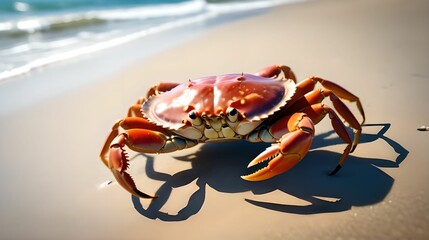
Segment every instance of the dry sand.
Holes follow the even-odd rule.
[[[25,83],[37,78],[60,79],[70,73],[80,80],[88,75],[74,62],[54,66],[15,82],[4,84],[0,88],[9,89],[8,109],[1,109],[0,239],[279,239],[429,239],[429,163],[428,159],[429,133],[415,130],[421,125],[429,125],[429,14],[429,2],[424,0],[339,1],[314,1],[282,6],[267,13],[213,28],[192,40],[96,81],[41,98],[37,101],[13,106],[35,92],[30,89],[20,91]],[[132,197],[115,182],[99,190],[99,184],[114,179],[98,158],[100,148],[113,122],[124,116],[128,107],[150,86],[160,81],[184,81],[201,76],[235,72],[253,72],[265,66],[280,63],[290,65],[301,80],[314,74],[334,81],[361,97],[369,125],[364,126],[361,143],[340,172],[334,178],[326,175],[334,167],[344,146],[332,132],[328,119],[318,125],[312,152],[290,172],[265,182],[249,183],[239,179],[248,162],[265,148],[265,144],[233,143],[206,144],[180,152],[161,155],[135,155],[131,170],[141,189],[151,194],[157,192],[161,197],[153,202]],[[104,71],[103,67],[93,60],[94,71]]]

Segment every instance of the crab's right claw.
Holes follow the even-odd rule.
[[[268,165],[259,169],[255,172],[251,174],[245,176],[241,176],[244,180],[251,181],[260,181],[268,179],[287,171],[300,161],[300,154],[290,154],[284,155],[280,150],[278,145],[273,145],[260,154],[253,160],[249,163],[248,168],[252,167],[258,164],[266,162],[268,163]]]
[[[135,196],[142,198],[155,198],[158,196],[151,196],[142,192],[138,190],[134,181],[130,175],[125,171],[128,167],[128,161],[127,156],[125,151],[120,144],[112,144],[109,154],[109,163],[108,161],[109,168],[115,177],[117,181],[122,187]],[[123,142],[124,135],[121,135],[116,138],[117,142]]]

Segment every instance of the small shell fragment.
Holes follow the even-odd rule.
[[[104,182],[100,184],[99,183],[98,189],[102,189],[106,187],[112,183],[112,181],[110,180],[108,180]]]
[[[425,126],[423,125],[418,128],[416,129],[419,131],[429,131],[429,126]]]

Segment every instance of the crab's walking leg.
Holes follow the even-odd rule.
[[[119,121],[114,125],[111,132],[107,138],[100,154],[101,159],[104,163],[112,172],[119,184],[133,195],[144,198],[155,198],[138,190],[132,178],[126,171],[128,167],[128,159],[124,147],[126,146],[134,151],[148,153],[162,153],[169,152],[193,146],[198,142],[178,137],[175,137],[167,130],[153,124],[143,118],[131,117]]]
[[[142,103],[146,100],[144,97],[141,97],[135,104],[131,105],[128,111],[127,116],[128,117],[140,117],[142,118],[143,116],[141,112]]]
[[[365,114],[361,103],[359,98],[342,87],[335,83],[318,77],[313,76],[301,82],[297,85],[297,88],[296,95],[301,96],[312,91],[315,87],[316,83],[318,83],[319,82],[322,86],[331,91],[337,96],[342,99],[352,102],[356,102],[357,107],[363,119],[361,124],[365,123]]]
[[[325,97],[329,97],[335,109],[338,113],[345,121],[345,122],[349,124],[351,128],[355,130],[355,134],[351,150],[352,153],[357,145],[361,136],[362,128],[358,121],[350,110],[332,91],[325,89],[314,91],[309,93],[305,96],[305,100],[309,103],[306,104],[311,105],[302,111],[307,113],[312,120],[316,124],[320,122],[325,116],[328,112],[326,111],[324,115],[314,109],[314,106],[318,106],[317,104],[322,102]],[[322,105],[325,106],[325,110],[327,110],[327,105]]]
[[[326,89],[321,89],[312,91],[305,95],[305,97],[294,103],[294,104],[291,108],[292,111],[300,111],[306,113],[312,120],[314,124],[318,123],[327,115],[330,117],[333,128],[343,141],[348,144],[337,166],[330,174],[331,175],[336,174],[344,163],[349,153],[353,152],[357,145],[361,136],[362,128],[358,121],[353,114],[348,108],[337,96],[333,91]],[[349,124],[351,128],[355,130],[355,134],[352,142],[344,124],[338,116],[336,112]],[[329,97],[334,106],[335,111],[327,105],[321,103],[325,97]],[[278,124],[274,124],[271,129],[276,129]]]
[[[304,113],[296,113],[292,115],[284,117],[277,121],[278,126],[274,126],[275,128],[283,125],[279,129],[275,129],[276,134],[273,134],[274,137],[279,139],[277,144],[274,144],[256,157],[256,158],[249,163],[248,167],[251,167],[261,162],[268,161],[268,166],[263,168],[252,174],[244,176],[242,178],[249,181],[259,181],[268,179],[289,170],[299,162],[308,152],[314,136],[314,125],[310,118]]]
[[[312,113],[317,115],[316,118],[322,118],[327,115],[329,116],[333,128],[338,135],[347,145],[343,152],[343,153],[336,167],[329,175],[334,175],[339,171],[346,160],[349,154],[356,146],[357,142],[352,142],[352,141],[347,131],[346,127],[342,121],[335,112],[335,111],[325,104],[320,103],[312,105],[310,109],[311,109]],[[356,136],[361,134],[359,129],[359,131],[355,136],[355,137],[355,141],[359,139],[359,136],[357,138]],[[305,111],[308,112],[310,111]],[[359,127],[360,128],[360,124]]]
[[[255,75],[268,78],[276,78],[283,72],[285,78],[288,79],[292,79],[296,84],[296,79],[295,75],[291,69],[290,67],[283,65],[273,65],[264,68],[258,71]]]

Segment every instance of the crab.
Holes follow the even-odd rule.
[[[229,74],[205,77],[181,83],[160,83],[150,88],[147,94],[130,107],[127,116],[115,123],[102,148],[100,155],[102,161],[111,171],[119,184],[132,195],[143,198],[157,198],[139,190],[127,170],[129,166],[129,161],[126,148],[143,153],[167,153],[192,147],[200,143],[239,140],[273,143],[248,164],[248,168],[258,168],[252,173],[241,177],[248,181],[262,181],[288,171],[304,158],[310,147],[315,134],[315,124],[319,123],[325,116],[329,116],[333,128],[346,145],[337,165],[328,175],[334,175],[340,170],[349,155],[357,147],[362,130],[361,125],[366,119],[360,99],[350,92],[332,81],[313,76],[297,83],[295,75],[289,66],[281,65],[273,65],[264,68],[254,74]],[[362,117],[361,124],[342,100],[355,103]],[[352,139],[343,120],[354,130],[354,138]],[[333,108],[321,102],[326,98],[330,98]],[[318,83],[323,87],[316,89]]]

